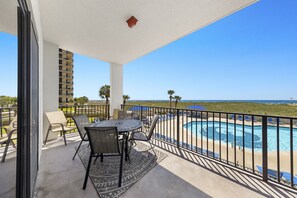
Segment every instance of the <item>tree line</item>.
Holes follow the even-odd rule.
[[[13,97],[7,96],[2,95],[1,97],[0,95],[0,107],[8,107],[17,105],[17,97]]]

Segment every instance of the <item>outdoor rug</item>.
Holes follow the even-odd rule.
[[[150,148],[146,145],[138,142],[136,147],[132,149],[130,155],[131,163],[124,161],[123,164],[122,187],[118,188],[119,169],[120,161],[120,156],[108,157],[104,158],[103,162],[100,162],[100,158],[94,163],[95,158],[93,158],[90,170],[89,176],[97,192],[100,198],[119,197],[124,193],[139,180],[147,174],[151,170],[155,167],[157,163],[161,162],[167,155],[155,149],[157,157],[154,154],[152,150],[144,151]],[[87,144],[83,144],[78,153],[81,160],[85,167],[87,167],[90,151],[90,149]],[[88,185],[92,185],[89,182]]]

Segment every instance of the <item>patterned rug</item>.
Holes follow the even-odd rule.
[[[149,147],[144,144],[138,143],[136,147],[132,149],[130,155],[131,163],[124,161],[123,166],[122,187],[118,188],[119,167],[120,161],[120,156],[108,157],[104,158],[103,162],[100,162],[100,158],[94,163],[95,158],[93,158],[90,170],[89,176],[97,192],[101,198],[120,197],[124,193],[139,180],[147,174],[151,170],[155,167],[157,163],[161,162],[167,155],[155,149],[156,155],[158,156],[155,156],[152,150],[146,151]],[[90,152],[90,148],[86,144],[81,146],[78,154],[86,169],[87,166]],[[90,183],[87,184],[90,185]]]

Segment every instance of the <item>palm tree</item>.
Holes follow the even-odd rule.
[[[175,97],[174,95],[175,103],[175,108],[177,108],[177,106],[178,102],[183,98],[181,97],[176,95]]]
[[[173,98],[173,94],[176,92],[173,90],[168,90],[168,92],[170,103],[170,107],[172,106],[171,103]]]
[[[129,95],[123,95],[123,106],[125,109],[126,102],[130,99]]]
[[[106,100],[106,105],[108,105],[110,96],[110,85],[105,85],[101,87],[99,91],[99,95],[101,98]]]

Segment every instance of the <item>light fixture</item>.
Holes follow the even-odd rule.
[[[134,16],[132,16],[126,21],[129,27],[129,28],[133,28],[136,24],[138,21]]]

